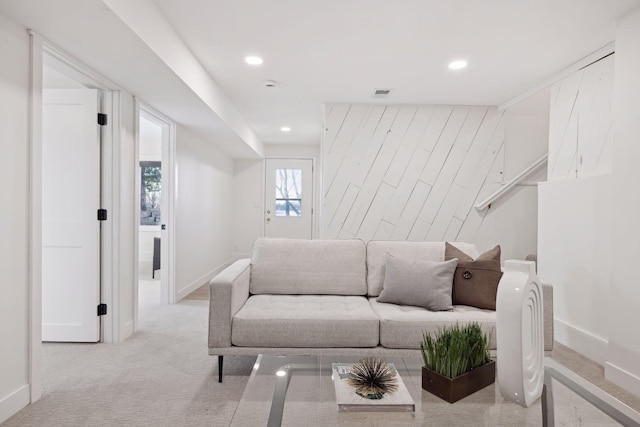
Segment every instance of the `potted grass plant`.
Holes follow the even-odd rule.
[[[442,328],[432,335],[425,332],[420,346],[423,360],[422,377],[422,388],[451,403],[455,402],[479,390],[495,381],[495,362],[490,359],[489,340],[476,321],[462,326],[458,325]]]

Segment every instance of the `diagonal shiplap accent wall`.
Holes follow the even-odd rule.
[[[326,107],[324,145],[324,210],[323,221],[325,238],[359,238],[365,240],[403,240],[424,241],[459,240],[472,241],[486,214],[472,213],[473,206],[484,189],[500,180],[505,130],[505,116],[494,108],[484,107],[361,105],[331,104]]]
[[[613,93],[614,55],[610,55],[554,84],[550,90],[549,155],[548,179],[552,181],[610,174],[612,170],[613,113],[612,109]]]

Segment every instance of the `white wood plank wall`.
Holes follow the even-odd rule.
[[[569,76],[553,85],[550,94],[549,151],[548,180],[559,180],[608,174],[612,173],[612,159],[611,144],[613,136],[612,127],[613,116],[612,112],[614,55],[611,55]]]
[[[395,106],[330,104],[326,107],[324,149],[325,186],[324,203],[324,238],[359,238],[365,240],[397,240],[432,241],[470,239],[481,225],[484,215],[469,214],[485,186],[495,186],[495,167],[502,167],[501,159],[504,141],[504,114],[488,107],[465,107],[414,105]]]

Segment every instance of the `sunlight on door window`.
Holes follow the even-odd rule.
[[[276,199],[275,216],[302,216],[301,208],[302,174],[302,169],[276,169],[275,185]]]

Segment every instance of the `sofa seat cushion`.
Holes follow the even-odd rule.
[[[251,347],[376,347],[379,342],[379,321],[366,297],[325,295],[252,295],[232,320],[232,344],[236,346]]]
[[[496,349],[496,312],[492,310],[487,310],[469,306],[455,305],[453,311],[433,312],[420,307],[410,306],[404,306],[377,302],[377,298],[369,298],[373,310],[380,319],[380,344],[385,348],[419,349],[424,332],[433,333],[446,326],[469,323],[475,321],[479,323],[482,329],[489,337],[491,349]]]

